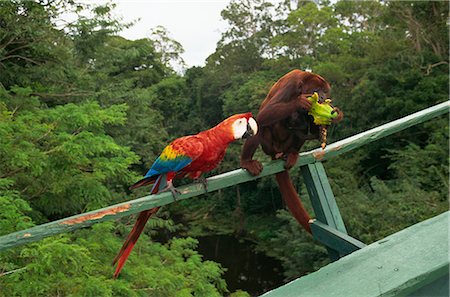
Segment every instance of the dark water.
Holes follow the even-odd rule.
[[[240,240],[232,236],[224,235],[212,235],[214,236],[198,237],[199,243],[198,250],[203,256],[203,260],[211,260],[219,263],[227,269],[224,275],[229,291],[233,292],[239,289],[246,291],[253,296],[257,296],[269,290],[276,288],[283,284],[283,270],[279,261],[275,259],[254,251],[254,244],[249,241]]]

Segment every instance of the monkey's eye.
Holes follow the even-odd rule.
[[[317,92],[318,94],[318,99],[319,103],[323,103],[325,100],[325,98],[323,92]]]

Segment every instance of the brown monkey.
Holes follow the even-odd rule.
[[[306,140],[319,139],[320,127],[313,123],[313,117],[307,114],[311,107],[311,102],[307,100],[314,92],[318,92],[320,104],[330,96],[330,84],[319,75],[298,70],[293,70],[282,77],[273,85],[260,107],[256,120],[260,129],[257,134],[246,141],[243,147],[241,155],[241,167],[246,169],[253,175],[259,175],[262,169],[262,164],[252,158],[259,144],[265,153],[275,159],[284,158],[286,161],[284,166],[286,170],[276,174],[276,179],[285,202],[294,217],[311,234],[309,223],[310,218],[303,206],[290,178],[288,171],[296,163],[300,149]],[[333,119],[333,124],[341,121],[344,115],[337,107],[338,116]]]

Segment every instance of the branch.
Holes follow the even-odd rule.
[[[7,56],[0,59],[0,62],[5,60],[13,58],[17,58],[25,60],[37,65],[41,64],[40,63],[33,60],[29,58],[21,56],[22,55],[9,55],[11,56]]]
[[[21,271],[26,269],[28,267],[24,267],[20,268],[13,270],[1,273],[0,272],[0,277],[10,274]]]
[[[32,96],[45,97],[63,97],[80,96],[86,96],[91,95],[94,93],[92,92],[86,92],[72,93],[68,92],[70,93],[33,93],[29,94]]]
[[[10,177],[19,172],[23,170],[25,168],[18,168],[16,169],[15,169],[9,172],[5,173],[4,174],[0,176],[0,179],[5,178],[6,178]]]
[[[16,39],[16,36],[13,36],[9,41],[4,44],[0,45],[0,49],[5,48],[10,44]]]
[[[447,64],[448,66],[449,62],[447,61],[441,61],[433,64],[429,64],[426,68],[426,75],[429,75],[431,72],[432,68],[436,67],[440,65]],[[426,67],[422,67],[423,70]]]
[[[24,48],[29,47],[33,44],[31,43],[27,43],[23,45],[15,48],[10,51],[7,53],[8,55],[12,54],[12,53]]]

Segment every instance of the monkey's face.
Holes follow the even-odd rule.
[[[319,75],[314,74],[305,79],[302,88],[302,93],[306,95],[312,94],[317,91],[319,98],[319,103],[323,103],[326,99],[330,99],[330,90],[331,88],[328,82]],[[338,108],[333,108],[339,115],[333,119],[331,123],[338,123],[343,119],[343,115],[342,111]]]
[[[318,101],[322,104],[325,100],[330,98],[330,92],[331,88],[328,82],[324,79],[318,75],[313,75],[308,78],[308,79],[304,81],[302,88],[302,93],[305,94],[311,94],[311,95],[316,92],[318,93],[319,97]]]

